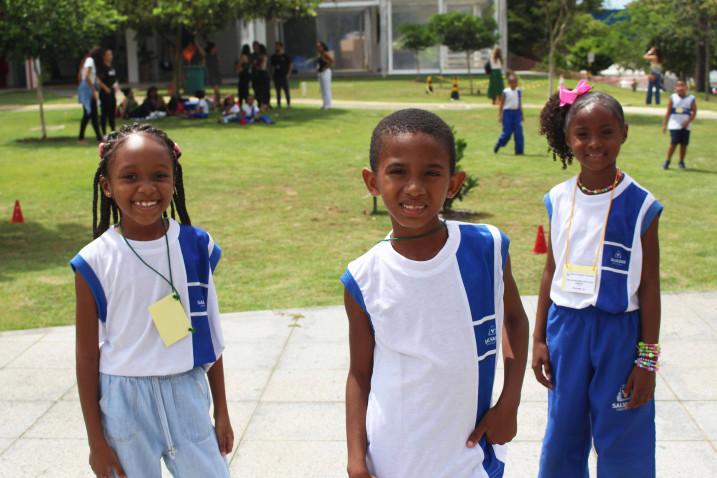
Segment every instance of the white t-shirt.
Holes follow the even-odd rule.
[[[514,90],[510,88],[505,88],[503,91],[504,98],[503,109],[506,110],[519,110],[521,105],[520,98],[520,88],[517,88]]]
[[[87,57],[84,62],[82,69],[81,77],[84,82],[87,78],[87,69],[90,68],[89,76],[90,82],[94,85],[96,81],[96,66],[93,57]]]
[[[551,283],[550,298],[556,305],[578,309],[594,306],[609,313],[621,313],[639,309],[638,290],[641,281],[642,259],[642,247],[641,238],[654,219],[661,213],[663,206],[646,190],[626,174],[615,191],[602,250],[599,254],[597,262],[597,279],[594,293],[586,294],[564,291],[562,286],[566,239],[573,194],[576,186],[576,176],[552,188],[544,200],[550,219],[550,236],[555,265],[555,272]],[[586,195],[578,189],[575,195],[575,206],[569,242],[569,262],[576,265],[593,266],[603,231],[610,198],[610,192],[596,195]]]
[[[368,443],[367,463],[372,473],[379,477],[402,478],[433,478],[488,477],[486,470],[493,471],[503,466],[506,450],[501,446],[482,445],[471,449],[464,444],[480,418],[490,406],[497,357],[500,346],[503,317],[503,268],[508,249],[508,239],[494,226],[466,224],[448,221],[448,241],[435,257],[426,261],[413,261],[399,254],[389,242],[381,242],[350,264],[341,279],[347,289],[369,317],[375,338],[374,361],[366,420]]]
[[[672,106],[672,110],[668,120],[668,129],[673,130],[678,130],[685,129],[690,130],[691,124],[684,128],[683,127],[684,122],[691,116],[691,111],[694,104],[695,98],[693,95],[688,95],[684,97],[679,96],[676,92],[671,95]]]
[[[502,69],[502,62],[500,59],[500,58],[494,60],[491,56],[490,61],[491,69],[494,70],[498,70]]]
[[[249,105],[248,103],[244,102],[242,106],[242,110],[247,118],[252,118],[259,113],[259,109],[257,105],[255,104]]]
[[[203,113],[209,114],[210,110],[209,104],[207,100],[203,98],[198,101],[198,103],[197,110]]]
[[[180,295],[182,304],[195,332],[166,348],[149,314],[148,307],[171,292],[170,286],[136,257],[117,230],[112,227],[81,250],[70,262],[73,269],[83,277],[91,289],[97,306],[100,324],[100,373],[124,376],[161,376],[185,372],[197,366],[209,366],[221,356],[224,346],[219,310],[213,280],[213,272],[222,252],[206,232],[196,227],[180,225],[171,219],[167,234],[174,286]],[[142,259],[169,279],[169,271],[165,238],[149,241],[128,241]]]

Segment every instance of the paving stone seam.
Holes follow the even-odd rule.
[[[62,399],[62,397],[66,394],[71,390],[76,387],[76,381],[73,381],[73,384],[63,392],[62,392],[56,400],[52,401],[51,405],[30,424],[21,434],[11,441],[5,449],[0,452],[0,457],[2,457],[13,445],[19,441],[24,438],[27,432],[53,409]]]
[[[28,346],[24,348],[13,358],[1,366],[0,367],[0,371],[6,368],[21,357],[27,350],[35,345],[40,341],[46,336],[48,335],[46,331],[44,334],[38,336],[36,340],[30,342]]]
[[[262,403],[270,382],[274,375],[282,358],[285,353],[290,340],[296,328],[297,327],[290,327],[297,322],[297,319],[292,319],[291,323],[288,325],[290,329],[279,354],[263,387],[260,395],[254,406],[243,430],[238,440],[236,448],[229,460],[229,464],[231,465],[236,457],[242,444],[245,440],[246,433],[250,427],[259,405]]]

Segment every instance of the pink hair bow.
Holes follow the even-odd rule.
[[[562,85],[560,85],[559,90],[560,107],[567,105],[572,105],[576,100],[580,96],[590,91],[592,87],[584,80],[580,80],[574,90],[570,90],[566,88]]]

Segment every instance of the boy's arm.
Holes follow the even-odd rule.
[[[508,255],[504,276],[505,287],[503,300],[504,306],[504,333],[502,342],[504,362],[504,383],[502,392],[497,402],[482,418],[478,425],[468,439],[467,446],[474,447],[485,433],[488,443],[503,444],[513,439],[517,432],[517,414],[526,364],[528,344],[529,325],[511,270],[510,258]]]
[[[373,368],[373,355],[375,343],[369,324],[369,318],[345,288],[344,295],[345,308],[349,321],[350,365],[346,387],[346,424],[348,455],[348,462],[347,471],[350,478],[370,477],[366,463],[367,442],[366,425],[366,415]]]
[[[640,308],[641,336],[640,340],[648,344],[657,344],[659,340],[659,332],[661,316],[659,266],[658,215],[653,221],[641,239],[643,252],[643,259],[640,286],[638,292]],[[632,393],[632,398],[626,408],[635,408],[643,405],[653,398],[656,380],[655,373],[634,365],[625,387],[625,395]]]
[[[665,133],[667,124],[673,107],[672,99],[670,98],[668,102],[666,111],[665,115],[663,119],[662,128],[662,132]]]
[[[504,92],[499,95],[499,124],[502,124],[503,110],[505,98]]]
[[[99,476],[109,476],[113,471],[121,478],[126,477],[115,453],[107,442],[101,424],[99,380],[99,372],[98,317],[96,304],[90,288],[80,273],[75,273],[76,301],[76,372],[79,397],[87,433],[90,451],[90,465],[94,473]]]
[[[689,125],[695,118],[697,114],[697,106],[696,99],[694,99],[692,104],[690,117],[689,117],[683,125],[683,128],[687,128]]]
[[[533,334],[533,345],[532,368],[538,382],[548,388],[552,388],[552,373],[546,341],[546,327],[548,311],[552,303],[550,296],[550,289],[556,266],[555,265],[551,242],[549,233],[547,241],[547,255],[546,262],[541,280],[538,300],[536,309],[536,319]]]
[[[208,378],[211,391],[214,408],[215,430],[221,454],[224,455],[230,454],[233,448],[234,436],[230,421],[227,404],[225,386],[223,367],[223,357],[220,357],[212,366],[207,373]]]

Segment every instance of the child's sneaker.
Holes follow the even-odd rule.
[[[686,165],[685,165],[684,161],[680,161],[678,165],[680,169],[686,169]]]
[[[670,161],[668,160],[666,160],[663,164],[663,168],[664,170],[668,170],[670,165]]]
[[[494,154],[498,154],[497,153],[500,147],[498,143],[497,142],[493,149]]]

